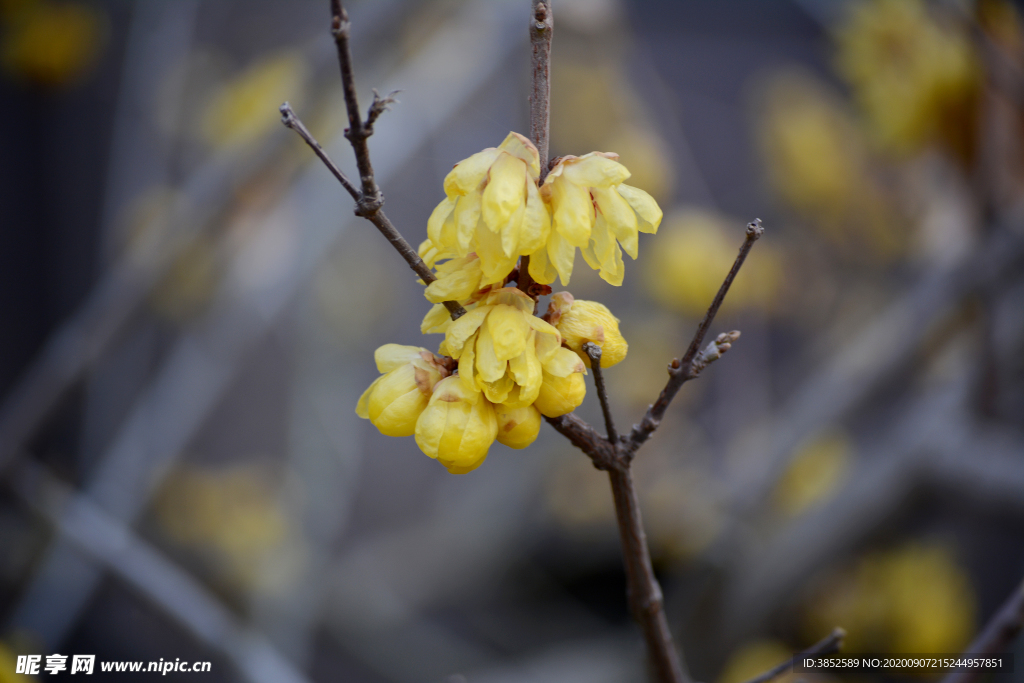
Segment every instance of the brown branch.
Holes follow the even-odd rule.
[[[600,470],[609,470],[618,463],[619,457],[615,447],[599,434],[591,425],[579,418],[573,413],[553,418],[544,417],[553,428],[564,436],[591,459],[595,467]]]
[[[1009,647],[1018,635],[1024,625],[1024,583],[1018,585],[981,632],[964,652],[965,656],[986,655],[997,654]],[[986,670],[978,668],[960,669],[950,670],[941,683],[975,683]]]
[[[342,77],[342,82],[349,122],[345,135],[352,145],[355,154],[361,182],[361,190],[355,186],[330,158],[286,102],[280,108],[283,125],[297,132],[356,201],[355,214],[370,221],[392,245],[426,285],[437,279],[415,250],[394,226],[382,210],[383,197],[375,181],[366,138],[372,135],[374,121],[396,101],[393,92],[382,99],[376,91],[365,124],[359,114],[349,44],[350,23],[340,0],[331,0],[332,20],[332,32],[337,48]],[[465,314],[465,309],[456,301],[444,301],[444,305],[454,320]]]
[[[615,467],[608,469],[627,574],[629,603],[635,619],[641,626],[656,675],[657,680],[663,683],[684,683],[690,680],[684,670],[681,657],[674,644],[664,611],[662,592],[653,570],[637,496],[628,461],[622,461],[621,456]]]
[[[539,183],[543,183],[548,171],[549,130],[550,126],[550,54],[553,31],[553,15],[549,0],[533,0],[529,34],[531,43],[532,88],[530,98],[531,139],[539,153],[540,169]],[[523,255],[520,260],[517,288],[536,299],[531,288],[534,282],[529,272],[529,256]]]
[[[830,635],[786,661],[758,676],[747,681],[746,683],[767,683],[793,667],[794,661],[807,656],[820,656],[833,654],[839,652],[846,634],[842,628],[836,628]]]
[[[747,225],[745,238],[733,265],[703,318],[682,360],[674,360],[669,369],[669,380],[656,401],[648,410],[639,424],[633,427],[625,448],[627,457],[631,458],[636,451],[653,433],[659,425],[669,405],[684,383],[695,377],[711,359],[698,369],[695,363],[699,349],[735,277],[757,239],[761,237],[764,231],[759,218]]]
[[[618,444],[619,438],[612,417],[602,370],[600,363],[602,355],[601,347],[591,342],[587,342],[582,347],[583,351],[587,354],[590,359],[599,400],[601,405],[606,427],[607,439],[611,444]]]

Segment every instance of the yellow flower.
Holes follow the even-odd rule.
[[[912,153],[931,140],[941,141],[964,161],[971,157],[976,124],[977,104],[984,75],[967,31],[953,23],[940,23],[922,0],[873,0],[856,5],[837,35],[839,69],[853,87],[854,94],[879,140],[885,147],[897,153]]]
[[[441,352],[459,361],[459,374],[468,391],[483,391],[489,401],[515,407],[530,405],[537,398],[543,379],[543,364],[551,359],[560,347],[561,337],[555,328],[532,314],[534,301],[515,288],[501,288],[489,294],[471,310],[448,326]]]
[[[568,156],[561,158],[546,178],[541,190],[543,196],[552,206],[552,228],[544,249],[540,249],[531,255],[529,271],[534,280],[543,284],[550,284],[558,277],[564,286],[568,284],[572,272],[576,247],[580,248],[589,266],[600,271],[601,278],[616,286],[621,285],[624,273],[622,248],[635,260],[638,248],[638,231],[655,233],[662,219],[662,211],[648,193],[622,183],[631,176],[629,171],[617,162],[618,154],[593,152],[582,157]]]
[[[541,414],[533,405],[511,408],[502,404],[496,404],[495,409],[498,427],[497,441],[511,448],[520,449],[527,447],[535,441],[539,433],[541,422]]]
[[[356,410],[358,416],[371,421],[382,434],[389,436],[410,436],[414,434],[419,416],[428,405],[434,386],[449,373],[434,354],[424,348],[394,344],[387,344],[376,349],[375,356],[378,371],[384,374],[372,383],[359,400]]]
[[[483,462],[498,432],[498,425],[493,405],[480,393],[470,389],[457,377],[451,376],[438,383],[425,410],[421,413],[415,427],[415,436],[417,444],[426,455],[439,461],[453,474],[462,474],[473,470]]]
[[[3,41],[0,45],[0,65],[14,75],[48,86],[62,86],[82,76],[93,68],[103,45],[106,27],[103,15],[93,6],[82,3],[60,2],[23,3],[22,7],[10,13]]]
[[[573,351],[560,347],[548,362],[543,363],[543,377],[540,390],[533,405],[546,417],[556,417],[571,412],[582,403],[585,395],[585,383],[583,377],[585,370],[583,363]]]
[[[559,292],[553,296],[549,305],[547,319],[560,333],[566,346],[577,353],[587,367],[591,367],[590,356],[581,349],[585,343],[592,342],[602,349],[600,364],[604,368],[613,366],[625,358],[629,346],[619,331],[617,318],[613,316],[607,307],[600,303],[591,301],[577,300],[568,292]]]
[[[433,211],[428,221],[428,240],[421,244],[420,253],[429,266],[443,259],[467,256],[472,251],[479,256],[483,285],[501,282],[513,269],[520,254],[532,254],[546,243],[550,229],[550,218],[536,184],[540,168],[539,154],[533,144],[524,136],[511,131],[499,148],[485,149],[456,164],[444,181],[446,197]]]

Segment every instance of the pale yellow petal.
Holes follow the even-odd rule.
[[[436,280],[427,287],[424,293],[426,298],[433,303],[440,303],[446,301],[462,301],[468,299],[479,289],[482,275],[479,258],[473,257],[465,257],[465,262],[460,267]]]
[[[489,171],[487,184],[482,196],[482,219],[490,230],[497,232],[507,224],[518,207],[525,202],[526,186],[526,164],[521,160],[503,152],[497,158]]]
[[[451,321],[450,312],[441,304],[435,304],[424,317],[421,323],[421,333],[425,334],[432,333],[444,333]]]
[[[596,217],[594,227],[591,234],[591,243],[596,259],[599,264],[603,264],[613,258],[613,251],[615,240],[603,215],[599,213]],[[596,269],[601,266],[590,266]]]
[[[526,205],[523,203],[518,206],[505,226],[501,228],[500,233],[502,248],[506,257],[513,258],[517,258],[521,252],[519,248],[521,234],[525,215]]]
[[[490,308],[486,306],[480,306],[468,312],[453,322],[446,333],[445,342],[452,357],[458,359],[466,340],[481,326]]]
[[[427,229],[428,238],[436,245],[445,244],[442,240],[442,227],[445,222],[450,216],[455,207],[456,203],[455,199],[451,197],[447,197],[439,203],[432,212],[428,220]]]
[[[637,215],[628,203],[619,194],[614,187],[607,189],[597,189],[593,191],[598,207],[599,212],[603,215],[609,227],[624,249],[633,259],[637,258],[638,248],[638,230]]]
[[[506,373],[498,380],[494,382],[483,382],[481,388],[487,400],[493,403],[500,403],[506,400],[515,385],[513,379]]]
[[[501,152],[496,148],[488,148],[471,156],[455,165],[453,169],[446,177],[444,181],[444,190],[449,197],[460,195],[466,195],[477,190],[485,178],[490,167]]]
[[[551,218],[538,189],[533,182],[528,181],[525,211],[517,251],[521,254],[530,255],[542,249],[546,244],[551,228]]]
[[[562,238],[560,234],[553,230],[549,238],[547,250],[549,259],[558,273],[562,286],[568,286],[572,272],[575,253],[575,247]]]
[[[480,220],[481,208],[481,195],[477,191],[459,198],[454,210],[454,218],[456,226],[456,244],[460,253],[468,253],[475,233],[477,224]]]
[[[426,350],[421,347],[395,344],[392,343],[383,345],[375,350],[374,357],[377,369],[381,373],[387,373],[420,357],[420,354]]]
[[[476,347],[476,368],[479,379],[478,384],[485,382],[495,382],[503,376],[507,369],[507,361],[499,360],[495,353],[493,340],[487,325],[483,325],[477,338]]]
[[[510,132],[499,148],[520,159],[526,163],[529,169],[531,176],[535,179],[539,177],[540,167],[539,152],[531,141],[520,133]]]
[[[475,332],[466,341],[459,359],[459,374],[466,388],[472,391],[479,391],[479,384],[477,380],[475,365],[476,353],[475,349],[477,338],[479,332]]]
[[[530,327],[523,312],[507,305],[502,304],[493,307],[485,322],[492,342],[496,359],[500,361],[506,361],[519,355],[524,351]]]
[[[579,356],[573,351],[564,347],[559,349],[548,360],[543,363],[543,373],[557,377],[565,377],[572,373],[581,373],[585,371],[585,366]]]
[[[552,198],[554,209],[552,221],[552,237],[557,234],[564,238],[568,244],[578,247],[585,247],[589,242],[591,230],[595,214],[589,191],[584,187],[563,181],[554,183],[552,190]]]
[[[639,232],[655,234],[663,218],[663,212],[651,195],[640,189],[623,184],[617,187],[618,193],[631,207],[636,213],[639,219],[638,226]]]
[[[499,234],[492,232],[484,226],[483,220],[477,223],[476,236],[476,253],[480,257],[482,273],[481,285],[489,285],[503,282],[505,278],[515,267],[516,258],[507,256],[504,252]]]
[[[629,178],[630,173],[621,163],[597,153],[592,153],[566,163],[562,176],[568,182],[588,188],[604,188],[619,184]]]
[[[374,380],[371,384],[363,393],[357,403],[356,412],[357,416],[364,419],[369,419],[368,404],[369,398],[375,388],[383,378],[383,375]]]
[[[540,284],[553,284],[559,275],[553,264],[548,257],[547,248],[545,244],[543,247],[532,254],[529,259],[529,274],[534,281]]]
[[[612,258],[603,265],[599,273],[600,277],[613,286],[621,286],[624,278],[624,265],[622,257],[622,252],[617,244],[613,246],[612,254]]]
[[[510,408],[496,404],[495,411],[498,428],[496,441],[514,449],[522,449],[532,444],[538,436],[541,424],[541,413],[531,405],[520,408]]]

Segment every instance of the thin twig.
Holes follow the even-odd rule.
[[[619,438],[613,422],[601,365],[602,350],[600,346],[591,342],[587,342],[581,347],[590,359],[595,383],[605,422],[608,441],[613,444],[617,444]]]
[[[332,22],[331,31],[336,44],[349,123],[345,135],[353,147],[360,176],[361,190],[357,188],[333,162],[286,102],[281,107],[282,123],[298,133],[335,176],[356,202],[355,214],[366,219],[376,226],[426,285],[437,279],[411,245],[394,226],[381,209],[385,200],[375,180],[366,139],[373,134],[373,125],[377,118],[395,102],[394,92],[382,99],[376,91],[365,124],[359,114],[349,43],[350,25],[346,11],[339,0],[331,0]],[[454,320],[465,314],[465,309],[456,301],[444,301],[444,305]]]
[[[290,103],[285,101],[279,109],[282,116],[282,124],[299,134],[307,144],[328,168],[357,203],[361,197],[360,192],[340,169],[329,157],[320,144],[312,135],[291,108]]]
[[[794,661],[800,658],[810,656],[820,656],[833,654],[839,652],[846,634],[845,630],[837,627],[830,635],[798,654],[766,672],[746,682],[747,683],[767,683],[793,667]]]
[[[669,405],[684,383],[696,376],[693,365],[701,345],[735,277],[757,239],[765,232],[759,218],[747,225],[745,238],[732,267],[707,311],[681,361],[673,361],[669,369],[669,380],[656,401],[648,410],[639,424],[633,427],[626,446],[627,457],[631,457],[658,427]]]
[[[618,461],[619,457],[615,447],[596,431],[593,427],[572,413],[557,417],[545,419],[553,428],[564,436],[592,460],[595,468],[606,471],[610,470]]]
[[[1024,626],[1024,583],[1018,585],[981,632],[965,651],[965,655],[988,655],[1002,652],[1011,645]],[[951,670],[941,683],[975,683],[986,670],[978,668],[962,668]]]

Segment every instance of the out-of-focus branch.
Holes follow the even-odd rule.
[[[999,653],[1009,647],[1024,627],[1024,583],[1020,583],[980,633],[965,651],[965,655],[986,655]],[[980,678],[985,670],[974,668],[951,669],[941,683],[973,683]]]
[[[627,457],[631,457],[636,451],[653,433],[659,425],[671,401],[685,382],[696,377],[706,365],[721,355],[739,335],[735,332],[720,336],[713,344],[715,349],[708,348],[698,359],[698,351],[735,277],[754,244],[763,235],[764,229],[759,218],[747,225],[745,238],[733,265],[708,309],[681,361],[674,360],[669,368],[670,379],[656,401],[648,410],[639,424],[634,427],[625,446]]]
[[[303,683],[308,679],[260,633],[241,623],[219,599],[157,549],[142,539],[128,526],[81,493],[77,494],[43,467],[23,457],[13,470],[9,483],[16,495],[54,526],[59,534],[71,541],[77,548],[134,588],[182,625],[198,640],[226,657],[250,683]]]
[[[331,31],[336,44],[341,73],[343,90],[349,122],[345,135],[353,147],[360,176],[361,190],[357,188],[331,160],[291,109],[286,101],[281,107],[282,123],[298,133],[335,176],[356,202],[355,214],[370,221],[392,245],[426,285],[437,279],[414,249],[382,211],[384,201],[382,193],[376,183],[366,140],[373,134],[373,125],[380,115],[394,103],[394,92],[382,99],[374,90],[374,98],[364,122],[359,111],[358,99],[356,94],[349,38],[351,27],[347,13],[339,0],[331,0],[332,22]],[[444,305],[454,320],[465,314],[465,309],[455,301],[444,301]]]
[[[767,683],[791,668],[795,659],[807,656],[817,656],[833,654],[839,652],[846,634],[842,628],[836,628],[830,635],[800,653],[793,658],[784,662],[760,675],[747,681],[746,683]]]
[[[596,387],[605,422],[608,441],[613,444],[618,444],[619,438],[612,417],[602,370],[600,363],[602,355],[601,347],[588,341],[582,347],[590,359]]]

